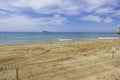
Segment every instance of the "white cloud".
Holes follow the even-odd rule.
[[[58,0],[18,0],[16,1],[12,0],[14,1],[10,2],[10,4],[16,7],[20,7],[24,8],[25,7],[29,7],[33,9],[38,10],[42,8],[47,6],[56,5],[60,3],[60,1]]]
[[[95,11],[100,9],[103,8],[103,9],[106,8],[110,7],[114,8],[114,7],[118,6],[118,1],[120,0],[113,1],[115,0],[83,0],[85,1],[84,8],[86,12],[95,12]],[[107,5],[107,6],[106,7],[106,5]]]
[[[56,15],[49,21],[53,24],[58,24],[56,25],[62,24],[68,21],[67,20],[65,17],[63,17],[59,16],[61,15]]]
[[[101,23],[101,22],[108,23],[112,23],[113,21],[114,20],[110,17],[103,18],[99,16],[93,15],[87,15],[89,16],[82,17],[81,20],[85,21],[89,21]]]
[[[67,20],[67,19],[59,15],[56,15],[52,17],[48,17],[38,18],[31,18],[24,16],[18,15],[20,16],[16,15],[12,15],[12,16],[5,18],[0,18],[0,24],[6,26],[17,26],[15,27],[19,26],[17,27],[24,26],[33,26],[48,25],[59,25],[64,24]]]
[[[0,17],[4,17],[8,15],[8,13],[4,11],[0,11],[0,15],[3,15],[1,16]]]
[[[90,6],[88,8],[92,10],[93,9],[99,8],[100,7],[104,5],[105,3],[106,5],[107,0],[84,0],[86,1],[88,6]]]
[[[19,8],[30,8],[36,12],[38,13],[47,14],[55,14],[53,13],[57,14],[55,13],[60,14],[67,14],[71,15],[78,14],[80,9],[80,6],[75,4],[77,3],[75,2],[74,2],[71,0],[9,0],[8,3],[7,7],[5,2],[4,4],[4,0],[2,4],[1,2],[2,5],[0,7],[4,7],[4,9],[15,11],[19,10]]]
[[[99,16],[93,15],[87,15],[89,16],[82,17],[81,20],[87,21],[91,21],[100,23],[102,20],[103,19]]]
[[[100,8],[96,9],[96,14],[104,14],[113,13],[114,12],[113,8],[108,8],[110,7],[106,8]]]
[[[114,12],[114,16],[116,16],[120,17],[120,10],[118,10]]]
[[[107,17],[102,21],[105,23],[110,23],[114,20],[112,18],[108,17]]]

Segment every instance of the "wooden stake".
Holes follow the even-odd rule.
[[[114,51],[112,54],[112,58],[114,58]]]
[[[116,50],[113,46],[112,51],[112,58],[114,58],[114,55]]]
[[[17,67],[16,70],[16,80],[19,80],[18,69]]]

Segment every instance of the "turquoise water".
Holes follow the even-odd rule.
[[[112,37],[119,38],[120,36],[120,35],[119,35],[115,33],[87,33],[75,32],[75,33],[73,32],[65,33],[66,32],[62,33],[58,32],[60,33],[55,32],[57,33],[52,32],[50,33],[34,32],[0,32],[0,43],[1,45],[8,44],[24,44],[39,43],[54,42],[69,41],[74,41],[87,40],[91,40],[102,39],[108,37]]]

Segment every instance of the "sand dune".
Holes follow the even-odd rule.
[[[19,68],[19,80],[120,80],[120,40],[95,40],[91,41],[87,41],[73,42],[69,42],[49,43],[40,44],[18,45],[1,45],[0,48],[0,80],[16,80],[16,74],[15,69],[18,68]],[[116,47],[115,57],[113,59],[112,56],[112,50],[111,52],[112,47]]]

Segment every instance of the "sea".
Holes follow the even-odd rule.
[[[116,34],[118,33],[112,32],[0,32],[0,45],[16,44],[32,44],[43,43],[58,42],[62,42],[73,41],[77,41],[90,40],[105,39],[119,39],[120,37],[120,35]]]

